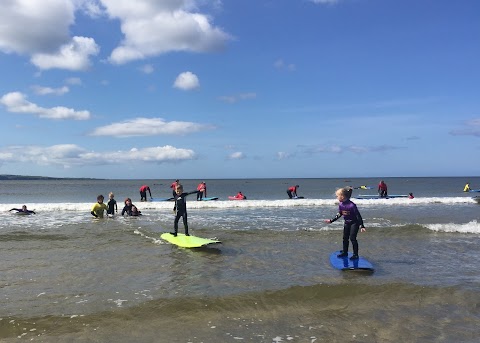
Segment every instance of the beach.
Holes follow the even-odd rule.
[[[0,259],[0,341],[75,342],[430,342],[478,342],[480,322],[480,306],[478,261],[480,257],[480,206],[471,197],[478,194],[462,192],[466,178],[385,178],[390,194],[415,194],[415,199],[355,199],[355,195],[376,193],[377,178],[359,179],[266,179],[206,180],[208,196],[220,197],[215,201],[196,201],[195,195],[189,196],[187,203],[190,231],[196,236],[219,239],[222,243],[198,249],[182,249],[162,241],[159,234],[171,231],[173,226],[173,202],[140,202],[138,188],[145,183],[150,185],[153,197],[162,198],[171,194],[170,180],[80,180],[2,181],[0,185]],[[354,190],[353,198],[363,217],[367,231],[359,234],[360,254],[374,264],[375,273],[340,271],[330,267],[329,254],[341,248],[343,219],[328,225],[323,220],[333,217],[338,209],[334,191],[346,185],[375,187],[370,190]],[[114,191],[121,212],[124,197],[130,197],[142,212],[143,216],[94,219],[89,212],[99,193],[108,198],[109,191]],[[7,211],[25,203],[36,215],[20,216]],[[293,184],[300,184],[298,193],[306,199],[288,199],[286,189]],[[195,189],[200,180],[181,180],[187,191]],[[247,195],[248,201],[228,201],[239,191]],[[480,178],[470,177],[472,187],[480,184]]]

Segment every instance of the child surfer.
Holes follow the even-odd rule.
[[[339,211],[334,218],[325,220],[326,223],[331,223],[343,216],[344,218],[343,243],[343,249],[337,257],[347,257],[348,255],[349,239],[352,243],[353,249],[353,254],[350,259],[359,259],[357,237],[358,231],[365,232],[366,230],[361,216],[355,204],[350,199],[352,192],[352,188],[348,187],[337,189],[336,196],[339,202]]]

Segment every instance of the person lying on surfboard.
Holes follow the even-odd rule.
[[[34,211],[28,210],[26,205],[23,205],[21,209],[15,208],[10,209],[9,212],[14,210],[18,212],[17,213],[35,214],[37,214]]]
[[[350,187],[345,187],[337,190],[336,193],[337,200],[340,202],[339,207],[339,211],[334,218],[325,220],[326,223],[331,223],[343,216],[344,218],[343,243],[343,251],[336,257],[347,257],[348,255],[349,239],[352,243],[353,249],[353,254],[350,259],[359,259],[357,237],[358,231],[365,232],[366,230],[361,216],[355,204],[350,199],[353,189]]]
[[[236,199],[246,200],[246,196],[244,195],[243,194],[240,190],[234,197]]]
[[[180,183],[176,187],[176,193],[174,198],[175,202],[174,208],[173,210],[175,213],[174,228],[174,232],[171,232],[172,235],[176,237],[178,233],[178,223],[180,218],[182,217],[185,231],[185,236],[190,236],[188,230],[187,214],[186,201],[186,197],[191,194],[197,193],[197,190],[190,192],[184,192],[183,187]]]

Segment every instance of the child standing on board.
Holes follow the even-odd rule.
[[[108,207],[107,214],[113,215],[115,209],[115,212],[118,212],[118,209],[116,200],[114,198],[114,193],[112,192],[110,192],[109,195]]]
[[[176,237],[178,232],[178,223],[180,218],[182,217],[186,236],[189,236],[188,227],[187,216],[186,201],[186,197],[191,194],[196,193],[198,191],[188,192],[189,193],[183,191],[183,187],[181,184],[177,184],[175,191],[176,192],[175,197],[175,203],[173,211],[175,212],[174,228],[174,232],[171,232],[172,235]]]
[[[104,199],[104,196],[102,195],[98,195],[97,198],[97,203],[94,204],[92,208],[91,213],[95,218],[103,218],[104,216],[104,211],[109,209],[108,208],[107,205],[103,203]]]
[[[343,243],[343,249],[337,257],[347,257],[348,255],[349,239],[352,243],[353,249],[353,254],[350,259],[359,259],[357,237],[358,231],[365,232],[366,230],[361,216],[355,204],[350,199],[352,192],[352,188],[348,187],[337,189],[336,196],[339,202],[339,211],[334,218],[325,220],[326,223],[331,223],[343,216],[344,218]]]

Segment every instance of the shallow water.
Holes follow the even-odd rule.
[[[368,231],[359,235],[360,253],[375,265],[375,273],[339,272],[329,265],[329,254],[341,246],[342,220],[329,225],[322,222],[336,213],[337,206],[331,191],[303,200],[286,200],[282,192],[274,199],[274,186],[291,180],[242,180],[253,190],[248,201],[188,202],[190,229],[197,236],[220,239],[222,244],[200,249],[180,249],[159,239],[160,234],[171,229],[173,220],[172,203],[137,203],[144,215],[136,218],[93,219],[89,214],[91,203],[84,200],[91,195],[77,192],[77,202],[49,202],[52,185],[47,182],[29,184],[33,194],[48,194],[27,205],[38,212],[34,216],[18,216],[4,211],[25,202],[0,204],[0,260],[0,341],[5,342],[28,340],[43,342],[242,342],[477,342],[480,323],[480,275],[478,268],[480,237],[479,206],[451,184],[463,187],[462,180],[452,178],[447,185],[441,186],[445,179],[440,179],[434,193],[423,196],[418,189],[416,199],[356,200]],[[122,181],[129,186],[120,187],[118,181],[108,180],[105,188],[133,198],[137,194],[127,194],[134,181]],[[345,180],[309,180],[310,189],[333,189]],[[99,180],[83,186],[95,198]],[[233,181],[219,180],[225,189],[237,189],[227,184]],[[400,180],[399,184],[413,184],[411,180]],[[260,199],[261,194],[270,194],[270,199]],[[443,186],[444,196],[437,194]]]

